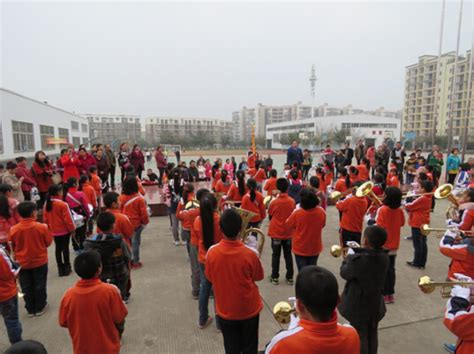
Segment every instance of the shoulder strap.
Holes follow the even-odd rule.
[[[67,196],[75,202],[80,205],[82,205],[82,203],[71,194],[69,193],[67,193]]]
[[[136,200],[140,198],[143,198],[139,195],[138,195],[133,198],[127,201],[124,205],[124,207],[128,206],[129,205]]]

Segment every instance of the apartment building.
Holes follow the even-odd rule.
[[[168,117],[148,117],[145,121],[145,132],[146,140],[159,142],[165,137],[176,137],[183,138],[191,136],[211,136],[219,144],[224,138],[232,139],[234,135],[232,122],[227,120],[211,118]]]
[[[452,86],[454,81],[453,129],[452,136],[461,136],[469,117],[468,109],[469,91],[468,75],[470,68],[471,52],[467,51],[466,56],[458,57],[457,69],[454,68],[455,52],[449,52],[442,55],[438,69],[438,56],[424,55],[419,58],[417,63],[407,66],[405,73],[405,88],[402,132],[415,132],[417,136],[426,137],[431,136],[433,130],[435,111],[437,112],[436,131],[437,135],[447,135],[450,114]],[[469,135],[474,134],[474,126],[470,126]],[[435,107],[435,95],[437,95],[437,102]],[[472,96],[472,83],[471,85],[471,98]]]
[[[104,144],[111,144],[115,141],[128,141],[135,144],[141,137],[141,123],[140,116],[136,115],[106,114],[81,114],[85,118],[89,120],[89,135],[92,143],[97,142]]]

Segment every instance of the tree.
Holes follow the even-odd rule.
[[[332,135],[332,139],[331,139],[333,143],[340,145],[346,142],[346,136],[350,135],[350,130],[344,129],[338,129],[337,127],[333,129]]]

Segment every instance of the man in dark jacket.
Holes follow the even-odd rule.
[[[378,340],[377,333],[379,321],[384,317],[386,310],[382,292],[389,263],[388,253],[382,247],[386,241],[387,237],[386,231],[382,228],[378,226],[370,226],[365,229],[364,236],[368,243],[368,248],[357,248],[349,250],[349,254],[344,260],[341,267],[341,277],[347,281],[341,298],[341,302],[338,307],[339,311],[350,323],[356,329],[359,334],[361,346],[361,354],[377,354]]]
[[[98,215],[97,222],[98,233],[84,241],[84,250],[94,250],[100,253],[102,262],[102,271],[100,277],[101,281],[116,285],[119,289],[123,300],[127,303],[129,296],[129,289],[130,267],[131,256],[129,247],[125,242],[122,235],[113,234],[113,230],[115,225],[115,216],[109,212],[104,212]]]
[[[349,166],[352,164],[352,160],[354,156],[354,150],[350,147],[350,143],[346,141],[344,150],[345,160],[344,164],[345,166]]]
[[[117,162],[115,155],[115,154],[111,148],[110,144],[106,144],[105,147],[105,152],[109,168],[108,173],[109,171],[110,179],[110,187],[115,190],[115,174]]]
[[[288,148],[287,153],[287,164],[291,166],[295,160],[297,162],[299,167],[303,161],[303,155],[302,150],[298,147],[298,143],[297,141],[293,141],[290,147]]]

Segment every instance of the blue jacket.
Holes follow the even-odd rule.
[[[300,164],[303,162],[303,156],[302,151],[300,148],[296,148],[296,149],[290,146],[288,149],[287,154],[287,164],[289,164],[291,166],[294,161],[297,161],[299,165]]]
[[[447,171],[458,170],[460,165],[460,157],[452,154],[450,154],[447,159],[447,165],[446,167]]]

